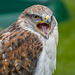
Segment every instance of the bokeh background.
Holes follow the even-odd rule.
[[[75,0],[2,0],[2,1],[0,0],[0,31],[4,29],[16,21],[18,16],[19,16],[24,9],[32,5],[39,4],[45,5],[46,6],[50,8],[53,12],[53,13],[56,18],[58,22],[59,32],[59,41],[57,53],[57,67],[55,72],[54,75],[75,75]]]

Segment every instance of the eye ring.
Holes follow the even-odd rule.
[[[38,19],[40,17],[38,15],[34,15],[32,16],[34,19]]]

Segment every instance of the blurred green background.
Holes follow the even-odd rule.
[[[3,0],[1,1],[0,2],[0,31],[4,29],[16,21],[18,16],[19,16],[24,9],[32,5],[37,4],[41,4],[49,7],[53,12],[57,20],[59,25],[58,24],[59,30],[59,41],[57,53],[57,67],[55,72],[54,75],[75,75],[75,24],[74,26],[75,22],[75,0]]]

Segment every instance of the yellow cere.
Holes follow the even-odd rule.
[[[51,17],[48,15],[46,15],[45,17],[45,21],[46,20]]]

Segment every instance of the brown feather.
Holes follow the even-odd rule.
[[[14,27],[14,25],[17,26],[14,24],[12,25],[8,28],[0,33],[0,74],[4,75],[2,74],[11,75],[11,74],[16,75],[14,74],[19,75],[19,74],[21,75],[25,74],[26,75],[30,75],[32,74],[34,69],[35,69],[39,56],[42,50],[43,50],[41,41],[38,39],[38,36],[26,30],[22,30],[22,29],[18,27],[19,29],[18,31],[17,27]]]
[[[32,6],[24,10],[18,18],[17,21],[10,26],[4,30],[0,32],[0,75],[33,75],[33,72],[36,68],[39,57],[41,52],[42,52],[43,48],[43,44],[36,34],[32,33],[30,32],[33,31],[31,32],[35,32],[40,35],[41,36],[40,37],[44,35],[41,35],[42,34],[38,32],[35,27],[36,21],[34,21],[32,17],[34,14],[37,15],[41,16],[43,15],[42,19],[40,16],[40,20],[36,20],[38,21],[36,22],[44,20],[45,16],[48,15],[52,16],[52,11],[48,8],[44,6],[40,5],[35,5],[33,6]],[[53,22],[56,26],[55,22],[56,23],[54,16],[53,17]]]

